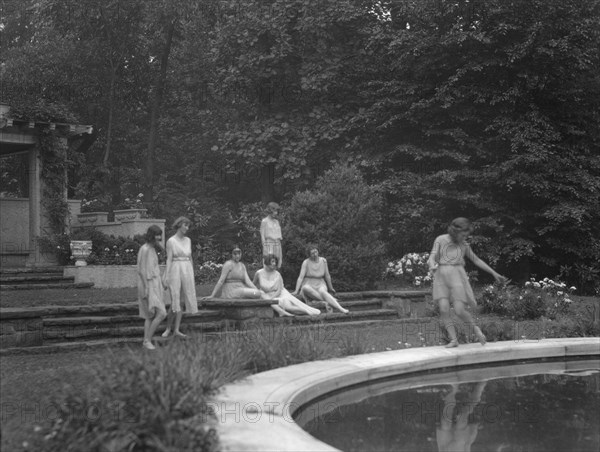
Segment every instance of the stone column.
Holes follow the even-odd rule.
[[[37,145],[29,150],[28,158],[29,184],[29,255],[25,264],[29,267],[37,266],[41,259],[40,247],[36,238],[40,236],[41,230],[41,207],[40,203],[41,199],[41,158],[39,146]]]

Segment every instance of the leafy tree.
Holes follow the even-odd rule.
[[[379,279],[383,271],[384,244],[380,239],[381,199],[377,188],[367,184],[357,167],[340,164],[334,167],[319,178],[314,189],[298,193],[292,198],[283,227],[285,262],[284,275],[290,283],[295,282],[302,262],[306,257],[306,246],[312,243],[318,245],[321,256],[327,259],[334,286],[340,290],[361,290],[373,287],[375,281]]]

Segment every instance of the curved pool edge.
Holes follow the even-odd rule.
[[[292,451],[337,451],[339,450],[313,437],[294,422],[292,415],[301,406],[330,392],[357,384],[415,372],[517,360],[600,355],[600,337],[588,338],[546,339],[539,341],[509,341],[489,343],[484,347],[478,344],[463,345],[452,350],[441,347],[426,347],[350,356],[328,360],[309,362],[263,372],[223,387],[209,404],[216,417],[216,428],[222,450],[239,452]]]

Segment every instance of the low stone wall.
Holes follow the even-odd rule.
[[[94,288],[124,288],[137,286],[137,265],[87,265],[89,266],[78,267],[72,266],[64,267],[63,274],[66,277],[75,277],[75,283],[85,283],[90,282],[94,283]],[[164,272],[165,266],[161,265],[161,273]]]

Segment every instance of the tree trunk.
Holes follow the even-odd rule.
[[[107,130],[107,134],[105,150],[103,160],[103,167],[107,168],[109,157],[110,157],[111,147],[112,130],[114,111],[115,82],[116,78],[116,68],[113,66],[111,77],[109,95],[109,110]]]
[[[271,163],[261,167],[261,200],[264,204],[274,200],[275,194],[274,185],[275,165]]]
[[[144,197],[146,203],[153,203],[154,166],[157,132],[161,106],[165,90],[168,62],[175,26],[175,22],[171,20],[166,31],[166,36],[165,45],[161,56],[160,69],[155,85],[154,96],[152,103],[151,117],[147,152],[146,156]]]

